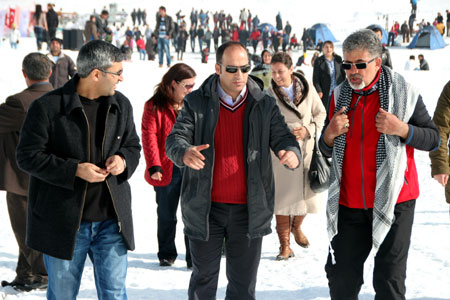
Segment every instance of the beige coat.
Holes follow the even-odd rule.
[[[300,216],[309,213],[317,213],[321,206],[321,195],[313,192],[310,188],[308,176],[307,176],[310,164],[314,146],[314,138],[316,127],[319,136],[325,121],[326,115],[326,111],[312,83],[308,81],[300,74],[294,73],[305,85],[305,93],[304,98],[297,107],[295,112],[293,105],[289,107],[278,98],[273,89],[274,82],[272,81],[269,91],[276,99],[281,112],[288,126],[291,130],[304,125],[310,133],[310,137],[303,140],[298,141],[302,156],[302,160],[298,168],[293,171],[288,169],[281,165],[278,158],[272,153],[273,168],[275,180],[275,204],[274,213],[277,215],[283,215]],[[301,114],[301,118],[297,115]]]

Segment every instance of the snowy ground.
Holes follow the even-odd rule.
[[[449,285],[450,271],[450,260],[448,254],[450,247],[449,205],[445,203],[443,188],[430,177],[430,163],[427,153],[416,151],[416,161],[419,173],[421,195],[417,202],[415,219],[409,256],[407,276],[407,299],[424,300],[450,299]],[[178,227],[177,244],[180,256],[172,268],[159,267],[157,256],[156,225],[156,207],[153,189],[143,179],[145,164],[142,158],[139,167],[131,180],[136,242],[136,250],[129,253],[129,263],[127,286],[129,299],[160,299],[171,300],[186,299],[190,273],[187,269],[184,261],[185,255],[181,221]],[[262,256],[258,275],[257,292],[257,299],[293,299],[316,300],[329,298],[324,266],[327,254],[327,242],[325,211],[318,214],[308,216],[304,224],[304,229],[311,243],[311,248],[305,249],[292,245],[296,256],[285,263],[274,260],[278,250],[278,238],[274,233],[264,238]],[[444,85],[450,78],[450,46],[440,50],[410,50],[403,47],[395,47],[390,49],[395,69],[405,75],[408,81],[419,87],[431,116]],[[135,122],[139,130],[144,102],[152,95],[153,89],[167,69],[157,67],[157,62],[139,61],[136,53],[132,62],[124,63],[124,81],[117,88],[130,98],[134,106]],[[0,47],[0,53],[2,69],[0,73],[0,103],[9,95],[25,89],[25,83],[21,74],[21,62],[25,54],[36,49],[33,39],[22,39],[19,50],[13,52],[5,42]],[[14,279],[17,257],[17,246],[9,222],[4,192],[0,192],[0,280],[10,280]],[[185,53],[184,62],[194,67],[198,75],[196,82],[197,87],[213,70],[214,54],[210,55],[210,64],[200,64],[200,54]],[[78,299],[97,299],[91,263],[87,261]],[[430,64],[431,72],[404,72],[403,67],[409,55],[423,53]],[[45,291],[35,291],[28,293],[18,293],[11,288],[0,288],[0,299],[45,299]],[[373,299],[374,292],[371,286],[373,266],[373,257],[366,261],[365,282],[359,298],[363,300]],[[225,295],[226,282],[223,259],[218,290],[218,298],[223,299]],[[306,66],[302,69],[310,79],[312,74],[312,66]],[[77,52],[66,51],[71,57],[76,58]],[[336,47],[336,52],[342,54],[339,42]],[[294,51],[293,56],[295,61],[300,53]],[[323,195],[323,207],[325,207],[326,195]],[[308,53],[307,62],[311,57],[313,53]]]

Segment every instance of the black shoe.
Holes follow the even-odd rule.
[[[174,263],[174,259],[161,259],[159,260],[160,262],[160,266],[167,267],[172,266]]]
[[[187,264],[187,268],[190,270],[192,270],[192,261],[187,261],[186,264]]]

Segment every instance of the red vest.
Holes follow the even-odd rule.
[[[220,99],[220,110],[214,138],[215,157],[214,162],[213,181],[211,195],[212,202],[239,204],[247,204],[247,199],[245,165],[243,143],[243,126],[246,101],[246,96],[240,102],[231,107]]]

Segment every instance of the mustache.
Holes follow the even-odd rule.
[[[354,78],[358,79],[363,80],[362,76],[359,74],[352,74],[348,77],[350,77],[350,79],[354,79]]]

